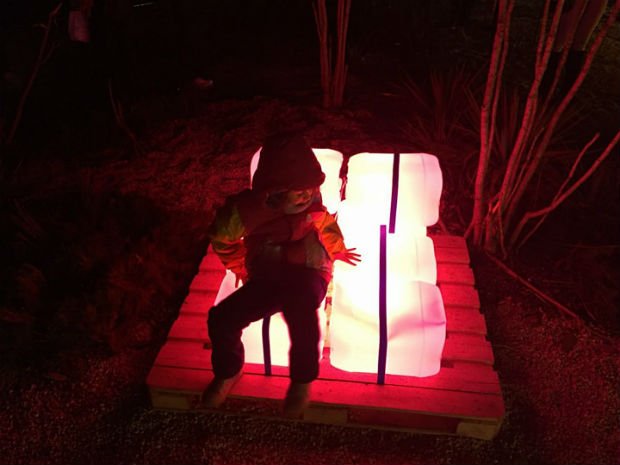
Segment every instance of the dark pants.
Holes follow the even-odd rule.
[[[244,348],[241,340],[242,330],[253,322],[275,313],[281,310],[288,327],[291,344],[289,355],[290,379],[295,382],[304,383],[313,381],[318,376],[319,362],[318,344],[320,336],[317,309],[325,296],[327,287],[325,280],[316,270],[303,267],[290,267],[273,278],[254,278],[210,310],[208,321],[208,330],[212,345],[212,364],[215,375],[222,378],[232,377],[242,368],[244,361]]]

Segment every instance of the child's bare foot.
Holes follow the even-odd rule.
[[[200,402],[200,407],[207,408],[218,408],[225,400],[230,392],[242,375],[241,369],[237,374],[229,378],[221,378],[215,377],[203,393]]]
[[[291,382],[288,389],[284,402],[283,413],[285,417],[293,419],[300,419],[310,400],[310,389],[311,383],[301,383]]]

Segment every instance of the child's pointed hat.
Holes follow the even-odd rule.
[[[267,138],[261,150],[259,162],[253,178],[252,189],[267,192],[276,192],[288,190],[297,190],[308,189],[320,186],[325,181],[325,175],[312,149],[301,135],[289,132],[275,134]]]

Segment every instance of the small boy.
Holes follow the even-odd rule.
[[[241,339],[242,330],[255,321],[281,311],[288,327],[291,344],[289,355],[290,383],[284,403],[284,415],[293,418],[300,418],[309,400],[311,382],[318,377],[320,355],[318,350],[320,334],[317,309],[324,298],[332,273],[334,260],[340,259],[355,266],[360,256],[345,246],[341,232],[334,217],[323,206],[319,187],[326,178],[311,148],[301,136],[286,133],[268,137],[263,146],[251,189],[229,197],[224,206],[217,211],[215,219],[209,230],[212,248],[218,255],[226,268],[232,271],[243,285],[209,311],[208,330],[212,345],[212,364],[215,377],[203,394],[202,405],[212,408],[220,406],[241,375],[244,361],[244,349]]]

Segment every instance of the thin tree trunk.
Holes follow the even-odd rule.
[[[332,62],[333,50],[332,36],[329,31],[327,10],[325,0],[313,0],[313,10],[319,43],[319,52],[321,72],[321,86],[323,94],[323,104],[324,108],[338,107],[342,105],[347,73],[346,56],[346,42],[351,4],[351,0],[338,0],[336,18],[335,63]]]
[[[351,4],[351,0],[338,0],[337,22],[338,28],[337,32],[338,36],[335,68],[334,77],[332,99],[332,106],[337,107],[342,106],[347,73],[346,56],[346,45],[349,19]]]
[[[538,91],[542,78],[546,69],[556,35],[564,0],[559,0],[557,5],[549,32],[545,32],[547,14],[549,10],[550,0],[546,0],[545,7],[545,12],[541,26],[537,50],[537,55],[542,57],[536,64],[534,79],[529,91],[520,128],[514,145],[509,157],[503,181],[498,193],[498,206],[501,216],[510,204],[510,194],[515,186],[515,179],[523,168],[524,162],[524,157],[527,157],[527,143],[530,137],[532,127],[537,115]]]
[[[547,128],[540,143],[533,151],[533,156],[532,160],[526,168],[523,177],[520,178],[513,195],[511,201],[512,206],[506,212],[505,224],[511,224],[517,209],[516,207],[521,201],[532,178],[537,170],[549,144],[552,135],[559,121],[561,116],[574,97],[577,91],[581,85],[602,43],[604,38],[616,19],[620,10],[620,0],[616,0],[610,12],[606,22],[601,28],[586,55],[584,63],[575,81],[550,118]]]
[[[319,44],[320,71],[321,75],[321,85],[323,97],[323,106],[327,108],[331,105],[331,94],[330,90],[331,82],[331,71],[330,48],[330,43],[328,29],[328,21],[325,0],[315,0],[313,3],[313,9]]]
[[[507,46],[508,31],[514,0],[500,0],[497,29],[495,34],[485,93],[481,111],[480,142],[481,146],[475,184],[473,217],[468,230],[468,235],[472,231],[474,243],[481,245],[483,238],[483,224],[486,213],[486,208],[488,204],[486,191],[487,173],[492,147],[494,127],[494,111],[501,85],[501,79]]]

